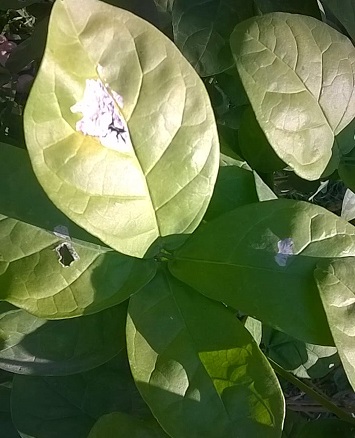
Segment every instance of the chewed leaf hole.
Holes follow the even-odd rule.
[[[83,98],[69,109],[74,113],[82,113],[82,119],[76,123],[76,131],[98,138],[101,144],[108,148],[122,152],[132,152],[132,146],[127,124],[119,109],[123,107],[123,98],[107,85],[105,86],[100,79],[87,79]]]
[[[286,238],[284,239],[279,241],[278,244],[278,252],[275,257],[275,260],[278,265],[283,267],[286,266],[288,258],[292,256],[294,254],[293,249],[293,240],[290,238]]]
[[[71,243],[69,242],[63,242],[55,248],[55,250],[57,254],[59,263],[64,267],[70,267],[73,262],[80,259],[79,255],[78,254]]]

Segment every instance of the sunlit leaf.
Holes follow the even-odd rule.
[[[50,21],[46,51],[25,109],[25,127],[26,141],[35,173],[51,200],[72,220],[116,250],[129,255],[142,257],[151,244],[160,236],[192,232],[201,221],[211,196],[218,168],[218,139],[213,113],[202,81],[170,40],[148,23],[128,12],[95,0],[58,0],[54,5]],[[96,104],[89,104],[92,97]]]
[[[355,115],[355,94],[353,85],[355,76],[355,50],[349,39],[329,26],[311,17],[284,13],[274,13],[253,18],[237,25],[231,36],[231,47],[240,76],[258,121],[269,142],[279,157],[300,176],[310,180],[320,178],[331,157],[334,136],[349,124]]]
[[[284,407],[283,398],[273,371],[249,333],[230,310],[221,304],[209,300],[167,274],[161,272],[147,287],[130,300],[127,323],[127,346],[132,373],[141,394],[164,429],[173,437],[214,437],[244,436],[280,437]]]
[[[354,318],[355,312],[355,287],[354,283],[355,269],[355,257],[347,257],[347,258],[336,260],[325,260],[318,264],[315,275],[321,297],[336,347],[348,378],[354,390],[355,388],[355,361],[354,363],[355,347]]]

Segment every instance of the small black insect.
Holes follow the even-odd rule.
[[[113,130],[116,134],[117,139],[118,139],[119,135],[126,144],[126,141],[123,135],[126,131],[124,128],[119,128],[115,126],[114,127],[113,121],[108,127],[108,129],[112,132]]]

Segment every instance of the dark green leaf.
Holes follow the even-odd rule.
[[[233,60],[229,45],[229,37],[235,25],[240,22],[252,16],[254,12],[252,0],[175,0],[173,5],[172,14],[172,18],[174,34],[174,41],[189,61],[201,76],[210,76],[225,71],[233,66]]]
[[[14,426],[11,418],[10,405],[11,389],[11,385],[4,384],[0,384],[0,436],[4,438],[19,438],[20,436]]]
[[[330,437],[339,438],[355,438],[355,427],[347,422],[336,419],[320,419],[314,421],[308,422],[301,430],[297,438],[326,438]]]
[[[3,309],[6,303],[0,303],[0,368],[7,370],[14,373],[47,376],[67,375],[85,371],[98,366],[113,358],[125,345],[125,339],[126,303],[108,309],[93,315],[57,321],[47,321],[36,317],[23,310],[14,308],[10,310]]]
[[[328,374],[332,368],[339,364],[339,357],[336,355],[337,351],[335,347],[314,345],[305,343],[289,336],[289,335],[264,326],[263,335],[263,344],[265,348],[265,354],[286,370],[291,372],[299,378],[321,378]]]
[[[270,366],[249,333],[230,310],[221,304],[209,300],[175,279],[168,273],[160,272],[146,288],[130,299],[127,323],[127,346],[132,373],[141,394],[164,429],[173,437],[214,437],[247,436],[280,437],[284,406],[282,395],[276,378]]]
[[[254,178],[252,172],[237,166],[221,166],[219,172],[213,195],[204,219],[208,221],[239,206],[258,201],[258,197],[256,192]]]
[[[128,438],[126,437],[135,438],[161,438],[168,437],[155,420],[144,420],[119,412],[115,412],[101,417],[95,424],[89,433],[88,438]]]
[[[222,302],[306,342],[323,345],[333,345],[332,339],[313,275],[317,261],[321,258],[355,256],[355,227],[323,208],[304,202],[281,199],[242,206],[202,226],[175,254],[175,260],[169,262],[170,269],[175,276],[209,297]]]
[[[340,22],[344,27],[354,42],[355,40],[355,5],[353,0],[322,0],[323,2]]]
[[[282,438],[299,438],[299,434],[302,428],[306,422],[306,420],[303,416],[298,413],[295,412],[288,409],[287,408],[284,426],[282,434]]]
[[[296,14],[309,15],[321,20],[321,15],[317,0],[254,0],[260,10],[263,14],[274,12],[287,12]]]
[[[240,127],[238,133],[239,146],[242,153],[243,157],[248,163],[250,167],[258,172],[267,173],[282,169],[282,168],[286,167],[285,163],[279,158],[271,146],[256,119],[252,109],[249,105],[244,112],[241,121]]]
[[[18,73],[33,61],[40,61],[43,55],[44,50],[46,41],[48,24],[48,16],[37,23],[35,27],[32,35],[16,47],[11,53],[6,63],[6,67],[13,73]]]
[[[135,413],[143,418],[151,418],[151,414],[140,397],[136,389],[128,367],[126,355],[121,353],[115,359],[104,365],[91,371],[70,376],[58,377],[15,376],[11,401],[11,410],[14,423],[19,431],[27,436],[38,438],[86,438],[97,419],[106,414],[118,411],[130,414]]]
[[[273,13],[251,19],[237,25],[231,36],[231,47],[240,76],[258,121],[269,142],[279,157],[300,176],[310,180],[319,178],[326,168],[331,157],[334,137],[351,122],[355,115],[355,93],[353,84],[355,80],[355,49],[346,37],[327,25],[311,17],[282,13]]]
[[[42,0],[0,0],[0,10],[16,9],[20,9],[31,5],[35,3],[40,3],[44,1]]]
[[[354,193],[355,191],[355,148],[353,148],[350,153],[341,157],[338,171],[341,178],[347,187],[351,189]]]

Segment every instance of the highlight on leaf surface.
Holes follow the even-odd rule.
[[[355,50],[349,39],[326,24],[312,17],[285,13],[274,13],[252,18],[237,25],[230,39],[232,50],[238,71],[258,121],[270,144],[280,158],[302,178],[312,180],[318,179],[326,168],[331,157],[334,137],[350,123],[355,115],[355,96],[354,92],[355,70]]]
[[[143,257],[149,247],[159,237],[174,234],[192,233],[201,221],[210,199],[218,170],[219,150],[216,126],[210,102],[202,81],[171,41],[150,24],[128,12],[96,0],[57,0],[52,10],[45,54],[26,106],[25,115],[25,136],[32,164],[38,180],[54,204],[72,220],[115,250],[132,256]]]

